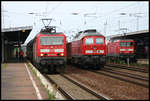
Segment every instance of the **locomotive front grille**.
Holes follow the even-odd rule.
[[[62,65],[66,63],[66,57],[44,57],[40,58],[40,64],[45,65],[52,65],[50,64],[58,65]]]
[[[120,57],[126,57],[124,58],[128,57],[132,57],[132,58],[136,55],[132,53],[120,53]]]
[[[83,56],[82,61],[83,61],[87,64],[94,64],[92,63],[97,64],[105,64],[106,58],[104,55],[98,56],[100,55],[92,55],[94,56],[88,55],[90,56]]]

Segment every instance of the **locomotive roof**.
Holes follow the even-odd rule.
[[[46,34],[50,35],[59,34],[65,34],[62,32],[57,32],[53,33],[47,32],[40,32],[37,34]]]
[[[104,36],[100,33],[96,31],[98,30],[94,29],[90,29],[86,30],[78,32],[72,41],[79,40],[83,38],[85,36]]]

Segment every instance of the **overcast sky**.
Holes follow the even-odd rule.
[[[33,30],[31,31],[30,35],[26,41],[26,43],[34,37],[40,30],[43,26],[43,25],[40,19],[43,18],[51,18],[56,19],[50,24],[53,25],[58,25],[62,32],[63,30],[67,36],[70,36],[81,30],[90,28],[94,28],[101,32],[105,36],[117,34],[121,34],[125,32],[132,32],[137,31],[137,26],[139,31],[140,30],[149,30],[149,2],[147,1],[98,1],[81,1],[41,1],[43,2],[37,1],[31,1],[33,2],[25,1],[1,1],[1,5],[2,11],[1,9],[2,28],[18,27],[27,26],[33,26]],[[124,28],[128,30],[120,30],[119,32],[119,28],[123,29]],[[77,15],[73,15],[72,13],[77,13]],[[125,13],[125,15],[121,15],[121,13]],[[83,15],[88,14],[87,17]],[[28,14],[30,13],[35,13],[33,14]],[[136,23],[139,22],[139,24]],[[141,17],[136,17],[139,16]],[[139,18],[138,20],[136,19]]]

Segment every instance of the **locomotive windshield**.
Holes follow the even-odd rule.
[[[129,46],[133,46],[133,42],[120,42],[120,46],[124,46],[128,47]]]
[[[94,42],[93,38],[86,38],[85,40],[85,44],[93,44]]]
[[[64,42],[64,37],[41,37],[40,40],[40,44],[43,45],[62,45]]]
[[[96,44],[104,44],[104,39],[102,38],[96,38]]]

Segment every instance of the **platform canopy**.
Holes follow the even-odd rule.
[[[138,31],[126,33],[113,35],[107,36],[108,39],[115,39],[124,37],[128,38],[132,36],[136,38],[137,37],[143,37],[143,36],[147,37],[149,34],[148,35],[149,31],[150,30],[140,30],[142,31]]]
[[[4,40],[5,44],[16,45],[19,43],[19,44],[23,44],[29,35],[33,27],[31,26],[24,26],[26,27],[21,27],[7,28],[2,29],[2,37]]]

